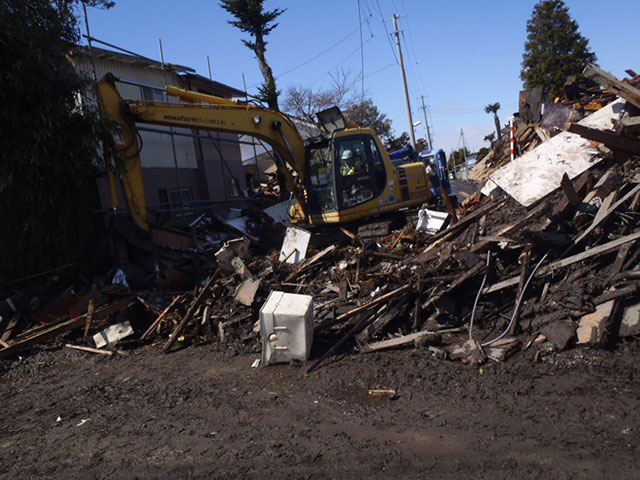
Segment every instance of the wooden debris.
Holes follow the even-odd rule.
[[[92,353],[105,355],[109,356],[113,355],[113,352],[109,350],[104,350],[96,348],[74,345],[70,344],[66,344],[65,347],[68,348],[87,352]]]
[[[536,277],[540,277],[546,275],[566,266],[571,265],[580,261],[610,252],[624,244],[636,240],[640,238],[640,231],[607,243],[578,254],[557,261],[545,267],[541,267],[536,273]],[[493,293],[518,284],[520,276],[517,276],[497,283],[483,290],[483,294]]]
[[[5,358],[17,352],[55,337],[65,332],[79,328],[85,325],[87,313],[79,316],[43,329],[33,335],[20,340],[12,344],[7,348],[0,350],[0,358]],[[136,300],[126,299],[98,308],[94,313],[94,318],[100,317],[103,318],[112,313],[122,310],[135,303]]]
[[[163,353],[167,353],[188,321],[190,320],[199,304],[203,300],[205,293],[207,293],[214,280],[218,277],[219,271],[217,270],[210,278],[192,303],[181,321],[176,327],[168,340],[162,349]]]
[[[640,91],[632,86],[619,81],[616,77],[611,74],[592,64],[588,64],[583,71],[584,76],[597,82],[604,87],[614,92],[640,109]]]
[[[181,302],[185,298],[185,294],[174,297],[169,306],[166,307],[148,328],[141,337],[143,340],[149,337],[149,336],[157,327],[160,323],[176,304]]]
[[[86,317],[85,328],[83,337],[86,341],[88,334],[91,327],[93,317],[94,309],[94,303],[93,299],[89,299],[88,307]]]

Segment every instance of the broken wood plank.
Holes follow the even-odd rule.
[[[449,287],[443,289],[437,294],[433,296],[423,303],[421,307],[423,310],[427,308],[439,300],[445,295],[457,288],[466,281],[485,269],[485,265],[484,262],[479,262],[464,274],[451,283]]]
[[[105,355],[109,356],[113,355],[113,352],[109,350],[103,350],[91,347],[79,346],[78,345],[66,344],[65,347],[68,348],[87,352],[92,353]]]
[[[608,273],[608,277],[605,281],[603,286],[608,286],[621,271],[632,246],[634,246],[636,242],[630,242],[620,247],[620,248],[613,264]]]
[[[406,295],[403,295],[389,306],[388,304],[384,305],[376,313],[373,321],[366,326],[362,331],[357,334],[356,341],[357,344],[363,344],[389,324],[391,321],[404,312],[403,303],[406,299]]]
[[[325,256],[336,250],[337,246],[335,245],[330,245],[312,257],[308,259],[303,261],[301,265],[298,268],[288,275],[285,281],[289,282],[300,273],[310,267],[314,264],[319,260]]]
[[[458,328],[439,331],[421,331],[395,338],[374,343],[368,344],[362,347],[362,351],[367,353],[399,347],[414,343],[419,340],[427,340],[431,338],[434,340],[439,339],[441,334],[453,331],[459,332],[463,329]]]
[[[172,302],[162,312],[154,321],[144,333],[141,337],[142,340],[146,339],[153,331],[170,311],[174,307],[176,303],[181,302],[185,297],[184,293],[173,298]]]
[[[260,285],[261,281],[260,279],[247,278],[240,284],[234,296],[234,300],[246,306],[250,306],[252,305],[257,291]]]
[[[565,172],[561,180],[561,186],[564,193],[568,201],[570,206],[574,208],[579,204],[581,200],[574,188],[573,183]]]
[[[640,91],[633,87],[618,80],[615,76],[592,64],[588,64],[583,71],[584,76],[595,81],[605,88],[610,90],[639,108],[640,108]]]
[[[411,289],[413,285],[409,284],[402,287],[400,287],[392,291],[377,298],[372,301],[360,306],[353,309],[340,315],[336,319],[336,321],[340,322],[356,314],[366,310],[380,303],[388,300],[398,295]]]
[[[29,347],[48,340],[68,331],[81,327],[86,323],[86,313],[42,330],[29,337],[23,339],[10,345],[11,346],[0,351],[0,358],[4,358]],[[122,310],[134,304],[136,301],[130,298],[104,306],[94,311],[94,318],[99,317],[104,317],[117,311]]]
[[[640,288],[637,284],[633,284],[626,287],[620,288],[611,289],[597,297],[595,301],[596,304],[600,304],[612,300],[619,299],[619,298],[632,296],[637,294]]]
[[[536,272],[535,277],[539,277],[544,276],[558,269],[598,255],[608,253],[629,242],[636,240],[640,238],[640,231],[637,232],[599,246],[590,249],[586,251],[557,261],[551,264],[541,268]],[[520,276],[519,275],[497,283],[483,290],[483,294],[493,293],[518,284]]]
[[[593,219],[592,223],[600,224],[600,223],[607,214],[610,207],[618,191],[614,190],[603,200],[601,205]]]
[[[524,251],[521,257],[522,261],[521,266],[521,270],[516,298],[520,299],[523,293],[526,280],[528,278],[530,270],[531,250],[528,246]],[[511,323],[511,326],[508,332],[510,336],[514,336],[518,325],[520,313],[521,313],[522,302],[518,301],[516,306],[516,310],[513,314],[513,319]]]
[[[578,135],[584,138],[601,143],[613,149],[616,149],[632,153],[640,153],[640,140],[610,132],[588,127],[573,122],[567,129],[567,131]]]
[[[614,125],[618,133],[637,134],[640,130],[640,115],[635,117],[624,117],[620,119],[614,120]]]
[[[181,321],[176,327],[168,340],[162,348],[163,353],[167,353],[175,341],[182,330],[193,315],[197,307],[204,298],[205,293],[208,292],[214,280],[218,277],[220,270],[216,270],[199,293],[192,303]]]
[[[501,236],[506,235],[530,223],[534,219],[543,214],[548,208],[548,204],[545,202],[536,207],[523,218],[516,222],[505,226],[492,233],[491,236]],[[492,243],[491,240],[481,240],[469,250],[475,253],[483,251]]]
[[[588,235],[606,219],[621,205],[638,192],[640,192],[640,184],[638,184],[619,200],[614,204],[599,218],[597,222],[595,221],[581,234],[575,239],[571,243],[565,250],[562,255],[566,255]]]
[[[450,216],[451,220],[451,224],[457,223],[458,219],[455,208],[453,204],[444,187],[440,184],[439,191],[442,199],[443,199],[446,209]]]
[[[94,303],[93,299],[90,299],[88,305],[85,326],[83,338],[85,341],[88,335],[88,334],[91,327],[93,317],[94,309]]]

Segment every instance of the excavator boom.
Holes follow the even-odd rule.
[[[248,104],[173,87],[165,87],[164,92],[169,96],[178,98],[187,103],[175,103],[140,100],[123,100],[116,88],[116,78],[108,73],[98,84],[99,100],[104,119],[111,123],[109,138],[105,143],[106,160],[113,205],[115,201],[115,175],[119,177],[130,214],[138,226],[148,230],[140,156],[140,145],[136,123],[142,123],[249,135],[262,140],[273,148],[277,168],[284,176],[297,202],[291,209],[292,222],[302,222],[315,224],[346,223],[396,211],[426,202],[430,199],[429,181],[423,164],[419,162],[395,166],[375,132],[365,128],[345,128],[344,123],[335,120],[343,117],[337,108],[326,111],[324,125],[335,124],[329,136],[306,145],[294,123],[285,114]]]
[[[100,80],[98,87],[100,107],[104,117],[108,119],[112,133],[110,142],[115,164],[108,162],[107,171],[120,177],[128,208],[135,222],[143,229],[147,229],[146,216],[140,157],[140,147],[135,123],[142,123],[190,128],[248,135],[261,139],[270,145],[276,152],[276,164],[283,174],[295,198],[303,209],[306,202],[303,191],[305,150],[304,142],[292,121],[282,113],[209,95],[192,92],[174,87],[167,87],[164,93],[192,103],[155,102],[139,100],[123,100],[115,85],[118,79],[109,74]],[[116,196],[112,190],[112,200]]]

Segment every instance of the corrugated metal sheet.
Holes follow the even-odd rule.
[[[98,78],[110,72],[119,78],[161,87],[165,85],[165,78],[167,84],[180,86],[177,76],[171,72],[165,72],[165,77],[161,71],[135,64],[131,64],[96,58],[96,70]],[[143,148],[141,154],[142,167],[147,168],[173,168],[175,164],[170,135],[161,134],[152,132],[140,132],[143,140]],[[174,136],[177,163],[180,168],[198,169],[197,160],[193,139],[189,137]],[[127,84],[118,84],[117,87],[123,98],[143,100],[141,87]],[[77,63],[79,69],[92,76],[92,69],[90,59],[83,56]],[[173,129],[177,132],[191,133],[189,129]],[[170,128],[158,127],[154,127],[168,132]],[[168,101],[179,101],[174,97],[169,97]]]

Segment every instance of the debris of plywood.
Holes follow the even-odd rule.
[[[426,344],[438,344],[440,340],[442,332],[425,331],[418,332],[366,345],[362,347],[362,352],[372,352],[396,348],[415,343],[419,341],[426,342]]]
[[[433,235],[437,233],[447,226],[450,218],[449,214],[445,212],[441,212],[427,209],[420,209],[418,212],[418,222],[416,226],[416,230],[424,229],[429,234]]]
[[[107,345],[115,343],[131,335],[133,335],[134,331],[129,322],[127,321],[112,325],[106,328],[92,337],[97,348],[102,348]]]
[[[640,108],[640,90],[626,83],[619,81],[615,76],[592,64],[588,64],[583,71],[584,76],[597,82],[604,87],[611,90],[637,107]]]
[[[253,304],[256,293],[260,285],[260,279],[247,278],[243,282],[238,288],[234,296],[235,300],[244,305],[249,306]]]
[[[247,258],[249,254],[249,242],[243,238],[240,238],[232,240],[225,243],[215,254],[219,269],[225,274],[232,274],[236,271],[231,263],[234,257],[239,257],[242,259]]]
[[[498,186],[521,204],[528,207],[546,196],[558,188],[565,172],[571,180],[601,161],[602,157],[597,149],[591,146],[591,142],[575,134],[567,132],[562,132],[550,140],[527,152],[493,173],[489,178]],[[589,127],[609,126],[616,113],[623,105],[624,101],[616,101],[582,120],[577,124]]]
[[[299,262],[305,258],[311,236],[310,232],[299,227],[289,226],[286,231],[282,247],[280,252],[279,261],[293,264]]]

